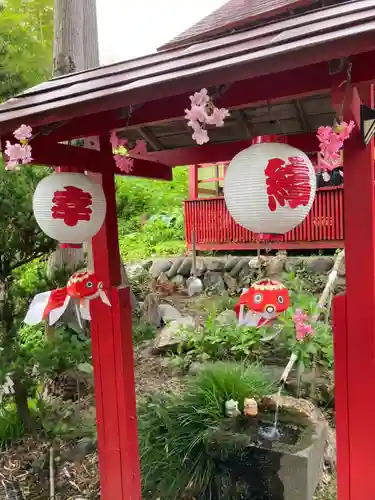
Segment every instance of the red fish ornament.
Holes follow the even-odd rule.
[[[103,283],[98,279],[94,273],[88,271],[86,272],[77,272],[72,275],[68,281],[65,287],[42,293],[35,296],[30,305],[26,316],[24,322],[29,325],[35,325],[44,320],[48,320],[49,324],[52,325],[56,323],[66,310],[71,299],[74,303],[77,315],[80,326],[82,326],[82,319],[89,320],[91,319],[89,304],[91,300],[99,297],[106,305],[111,306],[109,299],[103,289]]]
[[[287,310],[290,304],[290,299],[288,290],[283,284],[277,281],[269,279],[263,279],[254,283],[249,289],[244,291],[234,308],[240,325],[253,326],[259,327],[271,323],[278,315]],[[245,306],[249,311],[244,315]]]

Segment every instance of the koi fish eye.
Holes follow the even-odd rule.
[[[277,299],[277,300],[279,304],[283,304],[284,302],[284,298],[282,296],[278,296]]]
[[[254,302],[257,304],[261,303],[263,298],[263,295],[261,294],[255,294],[254,297]]]
[[[93,288],[93,283],[92,281],[88,281],[87,283],[86,281],[86,287],[90,289]]]

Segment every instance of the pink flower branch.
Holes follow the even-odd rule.
[[[295,325],[296,331],[296,339],[301,342],[305,340],[305,338],[309,336],[312,337],[316,334],[315,333],[310,323],[309,324],[309,319],[307,315],[300,309],[296,309],[296,310],[293,316],[293,321]]]
[[[319,141],[319,147],[320,151],[318,157],[318,168],[320,167],[323,171],[323,180],[327,183],[330,179],[330,172],[341,165],[341,150],[345,141],[349,138],[355,126],[354,120],[348,123],[343,121],[343,122],[337,124],[332,127],[328,126],[320,126],[317,132],[317,137]]]
[[[204,88],[190,97],[191,103],[190,109],[185,109],[185,117],[188,122],[188,126],[192,128],[193,132],[192,137],[198,145],[202,145],[210,141],[206,127],[208,125],[213,125],[217,127],[222,127],[224,124],[224,119],[230,115],[228,110],[224,108],[217,108],[213,103],[212,99],[209,97],[207,89]]]
[[[113,150],[114,159],[117,167],[121,172],[129,174],[133,171],[134,167],[134,159],[130,156],[139,156],[147,154],[147,148],[146,144],[144,140],[137,140],[133,148],[128,148],[128,140],[126,139],[119,138],[115,130],[111,132],[110,140]]]
[[[17,129],[13,133],[14,137],[20,142],[11,145],[10,141],[6,141],[5,155],[9,158],[5,163],[5,169],[11,171],[19,170],[21,164],[29,164],[32,160],[31,153],[32,149],[28,142],[32,139],[32,128],[29,126],[23,124]]]

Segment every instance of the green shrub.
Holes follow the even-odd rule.
[[[159,255],[177,255],[183,252],[185,248],[184,233],[183,201],[188,195],[188,180],[186,167],[176,167],[173,171],[173,180],[169,182],[130,178],[118,178],[117,183],[117,208],[119,224],[119,239],[121,254],[124,259],[128,261]],[[142,224],[141,218],[147,217],[147,222]]]
[[[6,404],[2,403],[0,407],[0,450],[4,450],[13,442],[19,439],[23,436],[24,432],[24,427],[20,419],[17,414],[16,407],[14,404]]]
[[[238,400],[241,406],[245,397],[260,398],[272,391],[272,382],[267,372],[261,367],[256,365],[225,363],[218,363],[206,368],[189,382],[186,390],[181,396],[171,395],[153,395],[139,406],[139,433],[144,497],[150,499],[176,500],[182,498],[189,488],[189,498],[199,493],[208,493],[214,475],[214,464],[205,452],[205,440],[208,432],[219,425],[224,418],[225,402],[230,399]]]
[[[284,277],[283,282],[289,288],[291,300],[291,307],[277,319],[273,325],[258,328],[234,325],[222,325],[217,321],[218,309],[217,305],[212,305],[204,325],[199,328],[185,331],[187,340],[180,353],[184,350],[188,350],[184,366],[194,361],[217,360],[246,360],[265,363],[286,362],[292,351],[297,352],[301,366],[308,367],[312,365],[313,357],[317,357],[319,363],[329,369],[333,369],[333,340],[331,324],[323,321],[316,321],[313,326],[316,335],[306,343],[297,341],[295,333],[295,325],[293,321],[293,315],[296,309],[300,309],[306,312],[311,319],[317,311],[317,299],[310,293],[306,293],[300,280],[291,274]],[[225,298],[227,308],[231,309],[234,304]],[[275,332],[279,333],[274,337]]]
[[[186,331],[187,338],[186,347],[190,352],[192,357],[199,360],[203,358],[207,360],[240,360],[246,358],[250,361],[259,361],[264,350],[264,345],[261,341],[263,335],[263,331],[254,327],[249,327],[233,325],[222,325],[216,321],[216,316],[210,314],[206,320],[204,327],[193,330]]]
[[[144,323],[137,322],[133,323],[132,331],[133,335],[133,344],[136,345],[154,339],[156,335],[157,330],[155,326]]]

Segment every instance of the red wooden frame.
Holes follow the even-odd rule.
[[[121,287],[114,177],[115,171],[108,133],[111,129],[124,126],[124,116],[120,109],[130,105],[141,105],[132,115],[125,128],[182,118],[192,92],[204,86],[227,85],[226,92],[215,102],[219,107],[242,108],[261,103],[290,100],[294,97],[331,91],[334,78],[329,74],[328,61],[348,56],[352,64],[352,85],[356,85],[345,108],[345,118],[358,120],[360,100],[373,107],[374,56],[375,44],[374,31],[369,20],[365,26],[366,32],[353,35],[350,26],[314,37],[304,49],[298,48],[298,40],[291,42],[294,51],[249,62],[247,53],[240,55],[229,71],[224,57],[202,71],[199,65],[190,70],[175,70],[169,80],[155,75],[145,83],[135,80],[133,87],[118,87],[116,91],[101,90],[80,101],[66,90],[67,98],[57,95],[55,108],[42,95],[17,98],[17,104],[24,99],[17,111],[13,100],[0,117],[0,130],[3,149],[8,134],[22,123],[30,124],[37,136],[33,153],[37,162],[89,171],[103,184],[108,206],[105,224],[93,240],[93,253],[96,273],[103,282],[112,304],[110,308],[98,301],[92,309],[92,336],[102,500],[141,500],[132,346],[131,313],[129,290]],[[335,297],[334,321],[336,366],[337,427],[339,476],[339,500],[374,500],[375,484],[372,480],[372,472],[375,467],[375,437],[371,427],[371,417],[375,409],[375,252],[374,141],[364,148],[357,126],[352,138],[345,143],[344,164],[346,189],[334,191],[339,206],[345,210],[342,224],[332,233],[325,223],[317,229],[318,239],[310,239],[315,248],[324,237],[336,246],[345,234],[347,289],[346,297]],[[239,150],[249,145],[248,141],[157,152],[135,160],[135,175],[171,179],[171,166],[230,160]],[[100,152],[75,151],[57,142],[85,136],[102,135]],[[186,223],[195,226],[199,245],[210,243],[218,235],[211,234],[213,225],[208,228],[208,237],[198,240],[205,230],[205,220],[195,215]],[[222,198],[208,200],[207,216],[213,218],[219,209],[228,226],[232,224],[225,213]],[[285,239],[286,248],[293,248],[308,232],[307,222]],[[290,137],[290,143],[308,152],[316,151],[316,140],[310,135],[304,135],[304,147],[293,143],[299,136]],[[329,198],[329,202],[314,205],[320,217],[325,221],[336,201]],[[251,234],[243,235],[234,227],[235,244],[241,245],[251,243]],[[53,123],[61,125],[47,135],[38,126]],[[184,206],[193,212],[204,200],[188,200]],[[225,225],[216,224],[215,230],[222,231]],[[318,197],[330,197],[320,190]],[[186,227],[188,238],[191,227]]]
[[[184,201],[185,235],[187,246],[191,250],[191,234],[194,227],[196,238],[196,249],[203,251],[214,251],[253,250],[259,248],[259,243],[253,238],[252,233],[238,225],[229,214],[223,197],[211,197]],[[305,221],[292,231],[284,236],[284,242],[268,244],[264,247],[279,249],[326,249],[342,248],[344,244],[344,190],[342,186],[322,188],[317,191],[316,198],[310,212]]]

